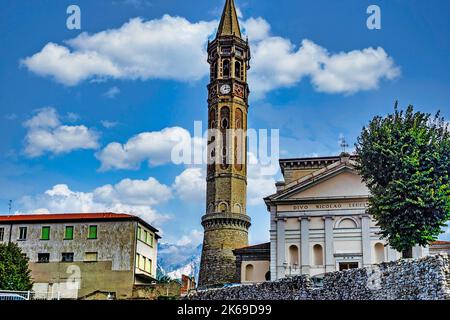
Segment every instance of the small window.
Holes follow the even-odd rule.
[[[227,78],[230,76],[230,61],[228,60],[224,60],[223,63],[223,75],[226,79]]]
[[[381,263],[385,260],[384,255],[385,248],[383,244],[382,243],[378,243],[374,245],[375,253],[375,263]]]
[[[323,265],[324,258],[323,257],[323,247],[319,244],[315,244],[313,247],[314,265],[319,266]]]
[[[228,129],[228,120],[227,118],[223,118],[222,121],[222,128],[224,129]]]
[[[67,240],[73,240],[73,235],[74,227],[72,226],[66,226],[65,229],[65,235],[64,239]]]
[[[141,270],[145,270],[146,259],[145,257],[141,255],[140,258],[139,267]]]
[[[4,228],[0,228],[0,241],[4,241]]]
[[[139,268],[140,266],[140,255],[138,254],[136,254],[136,267]]]
[[[289,252],[290,264],[292,266],[298,266],[299,264],[299,251],[297,246],[293,245],[292,244],[289,248]]]
[[[144,232],[143,242],[147,243],[148,233],[145,229]]]
[[[97,262],[98,260],[98,253],[96,252],[86,252],[85,254],[84,261],[87,262]]]
[[[247,264],[245,268],[245,281],[253,281],[254,275],[254,266],[251,264]]]
[[[236,61],[235,64],[235,77],[239,79],[241,78],[241,63],[238,61]]]
[[[347,270],[351,269],[355,269],[359,267],[359,266],[358,262],[341,262],[343,263],[339,263],[339,271]]]
[[[95,225],[91,225],[90,227],[89,225],[89,230],[88,239],[97,239],[97,226]]]
[[[151,267],[152,261],[151,259],[147,259],[147,261],[145,267],[145,271],[149,273],[151,273]]]
[[[217,79],[218,71],[218,67],[217,62],[215,62],[212,67],[212,80],[213,80]]]
[[[137,232],[137,239],[140,240],[142,235],[142,228],[140,227],[138,227]]]
[[[74,260],[74,253],[62,253],[62,260],[60,261],[65,262],[73,262]]]
[[[42,227],[41,234],[41,240],[50,240],[50,227],[48,226],[44,226],[46,227]]]
[[[19,230],[19,239],[17,240],[23,241],[27,239],[27,227],[20,227]]]
[[[38,263],[49,263],[50,258],[50,254],[48,253],[38,253]]]
[[[147,243],[152,247],[153,247],[154,239],[154,237],[152,233],[149,233],[148,241]]]

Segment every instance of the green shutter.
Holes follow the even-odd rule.
[[[154,236],[151,232],[150,237],[150,246],[153,247],[154,241]]]
[[[138,227],[137,235],[137,239],[139,239],[140,241],[141,237],[141,233],[142,231],[141,227]]]
[[[65,230],[65,240],[73,240],[73,233],[74,227],[72,226],[67,226]]]
[[[50,238],[50,227],[42,227],[41,240],[49,240]]]
[[[97,237],[97,226],[89,226],[89,233],[88,238],[91,239],[96,239]]]

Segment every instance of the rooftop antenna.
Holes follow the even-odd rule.
[[[10,216],[12,208],[12,202],[14,201],[10,200],[9,200],[8,204],[9,214]]]
[[[340,145],[342,149],[342,153],[346,153],[346,151],[349,146],[344,136],[342,136],[340,140]]]

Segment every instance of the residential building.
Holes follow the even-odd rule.
[[[180,293],[182,297],[186,296],[192,290],[196,288],[196,284],[195,277],[186,275],[183,274],[181,280],[181,293]]]
[[[33,289],[39,295],[72,299],[81,298],[96,292],[109,292],[118,299],[132,298],[134,286],[149,284],[155,281],[157,257],[158,230],[136,216],[125,214],[103,213],[85,213],[81,214],[40,214],[0,216],[0,243],[16,242],[30,260],[29,265],[34,283]]]

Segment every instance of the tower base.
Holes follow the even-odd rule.
[[[232,250],[248,246],[248,230],[251,224],[249,217],[245,215],[229,214],[210,214],[203,216],[202,223],[205,229],[199,278],[199,287],[206,287],[238,282],[238,278],[236,270],[236,259]]]

